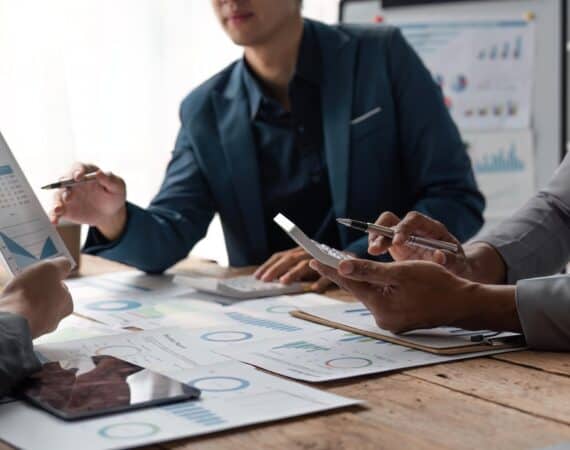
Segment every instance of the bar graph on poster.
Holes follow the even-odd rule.
[[[486,198],[487,204],[485,215],[487,219],[500,219],[508,217],[532,197],[536,189],[535,170],[532,133],[526,129],[521,131],[463,133],[463,138],[472,161],[473,169],[480,188]]]
[[[465,130],[522,129],[531,127],[533,68],[535,45],[535,25],[533,21],[510,18],[500,20],[438,21],[390,22],[399,27],[409,43],[416,51],[432,74],[435,81],[441,88],[451,115],[460,129]]]
[[[38,261],[59,256],[65,256],[72,260],[63,242],[54,227],[53,227],[8,146],[0,133],[0,251],[11,272],[16,274]]]

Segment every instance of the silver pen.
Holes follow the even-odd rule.
[[[96,181],[96,172],[92,172],[85,175],[81,180],[77,181],[73,179],[66,179],[40,187],[44,190],[59,189],[69,187],[73,187],[73,186],[82,184],[94,181]]]
[[[343,218],[338,218],[337,222],[347,227],[368,233],[377,233],[386,238],[393,239],[395,232],[392,228],[387,227],[366,222]],[[431,250],[441,250],[450,252],[456,254],[460,250],[456,244],[438,240],[411,235],[405,245],[409,245]]]

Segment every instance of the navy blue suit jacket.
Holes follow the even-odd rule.
[[[322,54],[324,81],[321,91],[325,149],[335,216],[374,221],[382,211],[391,211],[402,216],[410,210],[420,211],[444,223],[452,233],[465,241],[481,228],[484,200],[476,185],[469,158],[459,134],[444,104],[441,93],[428,71],[397,29],[390,27],[329,26],[315,22],[314,26]],[[240,59],[196,89],[183,101],[180,114],[182,126],[160,191],[146,210],[129,203],[127,228],[118,241],[102,245],[89,238],[84,251],[128,264],[149,272],[161,272],[185,257],[197,242],[203,238],[215,213],[220,213],[231,266],[258,265],[271,255],[266,236],[257,158],[246,94],[242,81],[243,63]],[[342,227],[339,231],[342,245],[362,256],[366,255],[367,237]]]

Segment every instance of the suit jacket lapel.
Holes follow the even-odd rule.
[[[255,259],[260,261],[267,256],[268,248],[262,203],[258,163],[250,120],[249,106],[242,85],[242,61],[236,64],[225,92],[215,92],[213,97],[222,147],[230,170],[234,190],[241,210],[243,222],[249,237],[249,243]]]
[[[316,23],[323,59],[324,80],[322,88],[322,100],[325,150],[335,214],[339,217],[343,217],[347,212],[350,160],[350,126],[352,107],[354,78],[353,74],[356,51],[356,44],[354,40],[341,32]],[[342,237],[346,230],[340,228]]]

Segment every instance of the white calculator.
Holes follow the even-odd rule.
[[[333,268],[337,268],[340,262],[346,259],[350,259],[353,257],[348,254],[330,247],[324,244],[316,242],[308,237],[305,233],[286,217],[279,213],[274,219],[274,220],[292,239],[309,253],[315,259],[324,264]]]
[[[294,283],[287,285],[277,282],[264,282],[259,280],[252,276],[241,276],[233,278],[221,279],[209,277],[176,276],[176,282],[189,286],[199,291],[230,298],[242,300],[291,294],[301,293],[307,291],[305,283]]]

